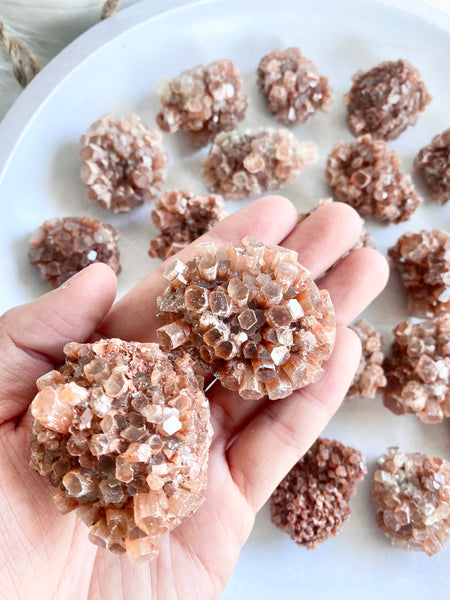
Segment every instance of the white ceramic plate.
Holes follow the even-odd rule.
[[[399,1],[400,8],[393,9],[383,3],[358,0],[336,0],[214,1],[192,5],[175,1],[157,2],[149,0],[127,10],[83,35],[52,62],[28,87],[0,127],[0,192],[3,214],[0,224],[0,251],[2,271],[1,311],[35,297],[47,289],[27,262],[27,241],[32,231],[45,219],[58,215],[92,215],[112,223],[120,230],[123,272],[120,278],[120,295],[141,279],[157,264],[147,257],[148,242],[155,233],[150,224],[150,207],[142,207],[128,215],[114,216],[87,202],[76,156],[78,140],[89,124],[107,111],[127,115],[136,111],[151,126],[159,105],[152,88],[161,76],[174,76],[183,69],[221,57],[231,57],[242,72],[251,104],[242,128],[276,123],[267,113],[257,91],[254,73],[259,59],[272,48],[298,45],[329,77],[337,99],[329,115],[319,114],[306,125],[293,127],[299,139],[314,139],[319,145],[320,161],[284,192],[302,210],[312,207],[318,198],[328,194],[322,175],[327,153],[338,140],[351,138],[344,124],[343,94],[348,90],[352,74],[387,59],[407,58],[420,69],[434,99],[414,128],[410,128],[392,145],[399,150],[405,170],[410,170],[415,153],[437,133],[450,126],[448,114],[450,103],[450,79],[447,72],[450,53],[450,17],[415,2]],[[448,598],[450,548],[433,558],[394,549],[375,527],[369,501],[369,488],[375,460],[390,445],[399,445],[406,451],[422,451],[450,458],[450,440],[448,423],[427,427],[412,415],[397,417],[382,407],[381,401],[348,400],[325,432],[364,451],[370,472],[352,502],[353,513],[340,535],[310,553],[299,547],[270,523],[267,507],[262,510],[225,593],[224,599],[246,599],[355,598],[368,600],[399,598]],[[190,148],[182,136],[164,136],[170,158],[168,186],[204,191],[198,164],[203,153]],[[405,230],[448,226],[450,206],[439,207],[426,201],[407,224],[380,227],[367,223],[380,250],[385,252]],[[406,316],[398,279],[394,276],[383,294],[364,315],[382,331],[388,344],[392,327]],[[228,203],[230,212],[240,203]]]

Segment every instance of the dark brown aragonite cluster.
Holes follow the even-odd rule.
[[[393,264],[399,272],[407,299],[407,312],[411,315],[421,317],[429,317],[443,315],[450,311],[450,235],[446,232],[441,230],[423,231],[416,233],[407,233],[401,236],[393,247],[389,248],[388,252]]]
[[[206,486],[207,459],[212,433],[209,417],[209,405],[193,369],[193,361],[186,355],[176,358],[162,352],[157,344],[130,342],[113,339],[87,344],[70,343],[65,346],[66,363],[59,371],[51,371],[37,381],[39,391],[31,405],[31,412],[35,419],[31,444],[31,466],[58,488],[54,503],[63,514],[74,509],[90,529],[89,540],[116,553],[127,553],[131,561],[145,561],[158,555],[158,537],[175,528],[183,519],[192,515],[203,502],[202,493]]]
[[[158,124],[163,131],[170,133],[181,131],[189,132],[189,138],[192,143],[198,146],[207,145],[215,134],[221,131],[229,131],[235,128],[238,122],[244,118],[248,103],[248,98],[242,90],[242,83],[238,70],[231,60],[217,60],[208,65],[201,65],[183,72],[172,80],[162,79],[159,83],[156,91],[160,96],[162,107],[156,118]]]
[[[303,56],[298,48],[294,47],[282,51],[277,48],[262,58],[257,69],[258,85],[267,102],[270,112],[275,115],[279,122],[286,125],[298,122],[305,123],[319,110],[328,112],[334,100],[328,82],[328,78],[320,75],[316,66],[312,61]]]
[[[34,233],[30,240],[29,260],[30,264],[38,268],[43,279],[47,281],[53,288],[57,287],[75,274],[91,264],[97,262],[102,262],[110,266],[117,275],[120,271],[118,243],[119,235],[115,228],[96,219],[88,217],[63,217],[45,221]]]
[[[438,203],[443,205],[450,200],[450,128],[441,134],[435,136],[430,144],[421,149],[413,164],[415,168],[422,176],[432,199]]]
[[[335,536],[339,532],[350,514],[349,500],[356,490],[356,484],[363,478],[367,471],[364,459],[360,452],[337,441],[319,438],[299,462],[298,461],[273,492],[270,501],[271,519],[276,526],[287,533],[296,543],[311,550],[317,547],[331,536]]]
[[[345,99],[347,110],[347,123],[351,133],[356,136],[369,133],[375,138],[386,140],[392,140],[398,137],[408,126],[416,123],[419,113],[431,102],[431,98],[418,70],[407,61],[401,60],[383,62],[366,72],[360,71],[353,76],[353,84]]]
[[[189,192],[178,190],[167,190],[157,202],[152,212],[152,223],[163,233],[151,240],[149,256],[165,259],[171,256],[198,238],[226,216],[225,205],[222,196],[213,194],[207,195],[197,195]]]
[[[393,545],[404,550],[425,552],[430,557],[444,550],[444,545],[450,538],[450,463],[436,456],[429,457],[418,453],[407,454],[395,447],[388,449],[388,454],[378,459],[372,487],[372,497],[375,508],[377,525],[385,535],[389,537]]]
[[[415,191],[410,176],[399,171],[400,161],[397,151],[389,149],[386,143],[381,140],[375,140],[368,134],[351,143],[340,143],[333,148],[327,160],[326,173],[326,180],[339,201],[348,203],[363,216],[369,216],[379,221],[388,221],[398,223],[408,219],[422,201]]]
[[[293,181],[310,165],[315,163],[318,159],[316,143],[312,142],[298,142],[291,132],[266,127],[255,132],[247,131],[241,134],[236,132],[218,134],[214,139],[208,156],[202,163],[203,178],[210,191],[222,193],[227,199],[241,200],[248,196],[255,197],[265,191],[276,190]]]
[[[197,244],[196,257],[186,263],[176,260],[170,264],[164,275],[170,284],[158,299],[157,316],[166,324],[156,331],[164,350],[181,349],[190,353],[196,361],[218,377],[225,388],[238,392],[243,399],[257,399],[266,395],[273,400],[286,397],[294,390],[319,380],[323,372],[322,363],[330,357],[335,338],[335,317],[329,294],[326,290],[319,290],[313,281],[309,272],[297,262],[297,253],[281,247],[268,245],[254,238],[245,238],[240,242],[232,242],[230,246],[217,249],[214,243]]]
[[[400,322],[393,331],[395,338],[393,342],[390,356],[386,359],[384,367],[388,385],[383,389],[384,405],[396,414],[415,413],[424,423],[437,423],[450,416],[450,313],[415,324],[407,321]]]
[[[361,396],[367,398],[373,399],[376,395],[386,384],[386,378],[384,373],[383,364],[384,357],[382,347],[382,338],[372,325],[363,320],[359,320],[351,326],[361,340],[362,350],[362,354],[358,368],[351,385],[347,393],[347,397]]]
[[[108,114],[92,124],[82,137],[79,155],[83,163],[80,175],[87,186],[87,198],[104,208],[110,209],[115,213],[124,213],[145,202],[151,202],[159,196],[164,186],[168,157],[162,146],[162,136],[156,131],[150,130],[143,124],[138,116],[134,115],[129,118],[121,118]]]

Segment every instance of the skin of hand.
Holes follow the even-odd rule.
[[[381,292],[388,278],[388,266],[383,256],[373,249],[364,248],[351,252],[320,280],[319,286],[330,290],[337,317],[337,341],[321,381],[278,401],[245,401],[216,383],[208,393],[215,434],[210,452],[206,500],[196,514],[160,540],[160,556],[149,564],[130,565],[126,556],[114,555],[89,543],[87,527],[72,513],[61,516],[53,505],[51,485],[28,466],[32,418],[27,409],[36,392],[35,379],[62,362],[64,344],[69,341],[85,342],[96,336],[155,342],[157,323],[155,317],[156,298],[165,287],[161,266],[113,306],[117,283],[111,270],[103,264],[92,265],[60,287],[33,302],[10,310],[0,318],[0,551],[1,595],[10,600],[61,600],[212,599],[221,596],[242,548],[252,529],[256,513],[267,500],[278,483],[315,440],[340,405],[360,359],[360,343],[355,333],[346,326]],[[287,199],[273,195],[252,203],[225,219],[198,241],[213,241],[220,246],[249,235],[299,251],[299,260],[317,278],[357,242],[361,232],[361,219],[349,206],[337,203],[320,207],[298,226],[294,207]],[[182,259],[194,254],[190,246],[177,255]]]

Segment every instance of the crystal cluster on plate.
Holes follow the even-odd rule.
[[[351,385],[347,393],[347,397],[359,396],[373,399],[376,395],[386,384],[386,378],[384,373],[383,364],[384,356],[382,348],[382,340],[380,335],[373,326],[363,320],[359,320],[351,326],[360,339],[362,347],[362,353],[359,365]]]
[[[423,177],[431,198],[439,204],[443,205],[450,200],[450,127],[441,134],[435,136],[430,144],[421,149],[414,163],[414,167]]]

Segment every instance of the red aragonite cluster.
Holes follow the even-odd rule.
[[[435,201],[439,204],[444,204],[450,200],[450,128],[441,134],[435,136],[430,144],[421,149],[413,164],[415,168],[423,177],[431,197]]]
[[[361,396],[372,399],[376,396],[377,392],[386,385],[386,379],[382,365],[384,357],[382,349],[382,340],[380,335],[370,324],[363,320],[360,320],[352,325],[352,329],[356,332],[361,341],[362,349],[361,359],[358,368],[351,385],[347,393],[347,397]]]
[[[51,371],[37,381],[39,391],[31,405],[31,412],[35,419],[31,444],[31,466],[48,479],[59,490],[55,497],[56,506],[63,513],[75,510],[90,529],[89,540],[116,553],[127,553],[131,561],[145,561],[158,555],[158,537],[175,528],[183,519],[192,515],[203,502],[202,494],[206,485],[207,457],[212,435],[209,417],[209,405],[193,369],[193,361],[186,355],[176,359],[162,352],[157,344],[148,344],[111,339],[88,344],[69,343],[65,346],[66,364],[58,371]]]
[[[335,315],[328,292],[317,288],[309,272],[297,262],[297,253],[281,247],[268,245],[254,238],[245,238],[240,242],[232,242],[230,246],[217,249],[213,243],[198,244],[196,257],[186,263],[176,260],[170,264],[164,275],[170,284],[158,299],[157,316],[166,324],[156,331],[165,351],[180,348],[188,352],[209,371],[215,374],[226,388],[238,392],[244,399],[257,399],[266,395],[273,400],[286,397],[295,390],[319,379],[322,373],[322,363],[329,358],[335,341]]]

